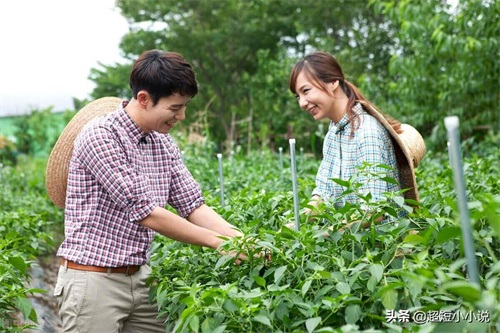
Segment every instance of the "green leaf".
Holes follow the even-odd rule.
[[[487,218],[487,220],[493,230],[496,234],[496,235],[500,237],[500,215],[498,211],[500,204],[498,201],[496,202],[492,199],[491,201],[485,204],[485,211]]]
[[[315,333],[332,333],[339,332],[331,327],[323,327],[315,331]]]
[[[385,164],[377,164],[376,167],[382,168],[388,170],[393,170],[394,168],[389,165]]]
[[[204,320],[201,326],[201,329],[203,333],[212,333],[214,330],[215,324],[216,326],[215,321],[213,318],[209,317]]]
[[[351,183],[349,181],[341,180],[343,179],[333,178],[331,180],[336,183],[344,187],[349,188],[351,187]]]
[[[413,234],[409,234],[411,235],[407,235],[403,240],[403,242],[408,243],[414,245],[420,244],[424,242],[424,238],[422,236]]]
[[[166,302],[164,301],[168,298],[166,296],[167,294],[167,290],[163,290],[163,291],[157,294],[157,302],[160,307],[163,307]]]
[[[400,183],[393,178],[391,177],[382,177],[381,179],[387,182],[387,183],[396,184],[398,185]]]
[[[398,297],[398,292],[392,289],[387,289],[383,291],[382,292],[381,297],[381,301],[384,306],[385,309],[392,310],[396,308],[397,301]]]
[[[443,227],[437,234],[436,239],[437,243],[442,243],[455,238],[459,237],[461,234],[461,230],[459,227],[455,226],[446,226],[448,227]]]
[[[341,294],[345,295],[350,294],[350,287],[348,283],[343,282],[339,282],[338,284],[337,282],[336,288]]]
[[[18,270],[20,271],[23,276],[26,272],[27,265],[25,261],[22,257],[18,256],[14,256],[16,257],[11,257],[9,258],[9,262]]]
[[[324,271],[325,268],[317,263],[315,262],[309,262],[305,265],[307,265],[307,268],[309,268],[315,271]]]
[[[393,330],[393,331],[387,331],[392,333],[394,331],[395,332],[400,333],[398,332],[403,332],[403,327],[399,325],[395,324],[394,324],[383,322],[383,324],[384,326],[389,328]]]
[[[486,333],[488,332],[488,328],[481,325],[482,324],[476,325],[467,322],[468,319],[461,319],[461,322],[441,322],[436,325],[433,332],[446,333],[467,332]]]
[[[321,323],[321,317],[313,317],[315,318],[311,318],[307,320],[306,321],[306,328],[309,333],[313,332],[317,326]]]
[[[350,324],[354,324],[360,319],[362,311],[360,306],[357,304],[352,304],[348,306],[347,307],[345,311],[345,318],[347,323]]]
[[[16,300],[16,308],[20,310],[24,318],[24,319],[28,319],[33,309],[32,305],[29,299],[28,299],[24,297],[17,297]]]
[[[319,274],[321,278],[326,279],[330,279],[331,277],[331,273],[329,271],[325,271],[324,270],[316,272]]]
[[[307,280],[303,285],[301,290],[302,292],[302,296],[306,296],[305,295],[308,291],[311,285],[312,281],[313,280]]]
[[[247,299],[255,298],[259,298],[266,293],[257,290],[253,290],[251,291],[244,291],[240,297]]]
[[[274,280],[276,284],[279,284],[279,282],[283,276],[283,275],[287,269],[287,266],[280,266],[274,273]]]
[[[266,285],[266,280],[263,278],[259,276],[255,275],[256,276],[252,276],[252,279],[259,285],[263,287],[267,286]]]
[[[208,333],[213,331],[214,322],[215,322],[213,318],[206,318],[201,325],[201,332],[204,333]]]
[[[423,261],[427,260],[428,255],[429,257],[429,252],[426,250],[422,251],[417,254],[417,257],[419,261]]]
[[[192,296],[187,296],[183,298],[178,302],[186,304],[188,306],[192,305],[193,303],[194,305],[194,300]]]
[[[455,295],[460,297],[467,301],[475,302],[481,299],[481,292],[478,286],[475,285],[475,284],[464,281],[453,281],[443,284],[443,288],[448,291]]]
[[[282,320],[286,317],[289,317],[289,311],[287,305],[284,303],[286,302],[280,302],[276,308],[275,313],[276,313],[276,317],[280,320]]]
[[[233,259],[234,258],[229,255],[222,255],[224,256],[220,256],[220,257],[217,261],[216,266],[215,264],[215,269],[219,269],[223,266],[224,266],[229,262],[233,260]]]
[[[367,289],[372,292],[374,291],[378,283],[375,277],[373,276],[371,276],[368,281],[367,284]]]
[[[275,246],[275,245],[270,242],[266,241],[258,241],[257,244],[262,247],[267,248],[275,252],[280,252],[280,249]]]
[[[190,317],[189,322],[189,326],[194,332],[198,332],[199,328],[199,317],[196,315],[194,315]]]
[[[383,207],[383,210],[391,216],[397,218],[398,216],[398,214],[396,210],[392,207],[386,206],[388,207]]]
[[[4,236],[7,241],[11,241],[12,240],[16,238],[14,237],[18,236],[18,233],[16,231],[12,230],[10,231]]]
[[[384,268],[381,264],[372,264],[369,269],[372,275],[376,280],[376,282],[379,282],[383,276]]]
[[[28,315],[28,319],[35,323],[38,322],[37,312],[36,312],[34,308],[33,308],[29,316]]]
[[[222,325],[217,327],[210,333],[225,333],[226,331],[226,326],[228,325]]]
[[[30,288],[25,291],[28,293],[47,293],[48,291],[44,289],[38,288]]]
[[[231,299],[227,299],[225,300],[224,301],[222,307],[225,311],[230,312],[234,312],[239,310],[239,306]]]
[[[261,315],[257,315],[252,318],[253,321],[259,322],[269,327],[272,327],[271,323],[268,317]]]
[[[396,204],[400,207],[403,207],[405,203],[405,201],[404,197],[400,196],[395,196],[393,199]]]

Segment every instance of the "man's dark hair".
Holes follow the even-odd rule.
[[[160,98],[169,96],[175,93],[185,96],[185,95],[193,97],[198,93],[198,84],[196,80],[196,76],[191,65],[179,54],[174,52],[166,52],[158,50],[150,50],[144,52],[136,61],[133,66],[130,76],[130,86],[134,98],[137,98],[138,91],[146,90],[151,97],[154,105],[156,105]]]

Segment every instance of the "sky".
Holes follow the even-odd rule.
[[[55,112],[73,108],[72,98],[87,98],[95,85],[88,78],[91,68],[98,67],[98,62],[110,65],[123,61],[119,47],[122,36],[128,32],[128,24],[114,5],[114,0],[10,0],[2,2],[0,14],[0,117],[15,114],[28,114],[33,107],[41,109],[53,106]]]

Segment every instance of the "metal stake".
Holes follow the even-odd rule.
[[[480,286],[480,282],[477,264],[475,257],[475,253],[473,237],[470,221],[469,211],[467,205],[466,190],[462,164],[461,159],[461,153],[458,126],[459,128],[459,118],[456,116],[451,116],[444,119],[445,126],[448,134],[450,159],[454,178],[461,224],[464,249],[467,262],[467,270],[471,281],[479,286]]]
[[[294,203],[295,226],[295,230],[298,231],[300,230],[300,226],[299,205],[298,192],[297,179],[296,170],[295,147],[295,139],[289,139],[290,149],[291,166],[292,172],[293,195]]]
[[[220,186],[220,190],[221,206],[225,206],[224,193],[223,171],[222,166],[222,154],[217,154],[217,155],[219,166],[219,174]]]
[[[280,164],[280,168],[283,169],[283,148],[281,147],[279,147],[279,152]]]

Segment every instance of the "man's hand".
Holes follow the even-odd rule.
[[[271,259],[271,254],[270,250],[266,249],[262,251],[255,252],[255,244],[260,240],[254,237],[251,236],[247,237],[234,237],[233,239],[237,245],[238,249],[232,249],[228,251],[218,248],[219,252],[223,255],[228,255],[236,259],[234,264],[240,264],[244,261],[249,260],[249,253],[253,253],[253,258],[263,258],[268,261],[272,260]]]
[[[288,222],[285,224],[285,228],[286,227],[290,229],[295,230],[295,222]]]
[[[235,261],[235,264],[240,265],[243,260],[247,260],[248,259],[247,255],[244,254],[240,252],[233,250],[227,252],[223,250],[219,249],[218,250],[221,255],[228,255],[233,258],[237,257]]]

